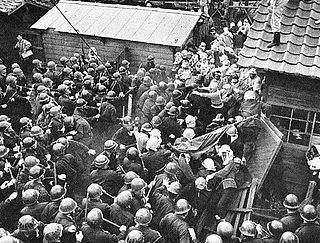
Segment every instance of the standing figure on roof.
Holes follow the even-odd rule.
[[[269,16],[271,28],[273,33],[274,33],[273,40],[273,41],[266,47],[271,48],[274,46],[279,46],[280,44],[281,23],[283,11],[283,7],[287,4],[288,0],[269,0],[269,7],[268,7],[270,14],[269,12],[270,18]]]

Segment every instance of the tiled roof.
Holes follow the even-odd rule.
[[[201,13],[177,10],[121,5],[83,2],[75,1],[67,1],[61,0],[57,6],[80,33],[86,35],[93,36],[147,43],[157,44],[169,46],[182,46],[190,35],[193,29],[201,17]],[[58,11],[57,8],[53,8],[36,22],[31,28],[44,30],[51,28],[58,32],[71,33],[76,33],[70,25]]]
[[[269,11],[268,10],[267,0],[262,0],[256,14],[254,22],[249,32],[248,37],[240,54],[239,65],[245,67],[254,67],[268,70],[312,77],[315,78],[320,78],[320,24],[314,23],[320,19],[320,0],[313,0],[306,2],[303,1],[295,2],[290,1],[285,5],[281,22],[281,44],[270,49],[266,46],[273,40],[273,34],[270,26],[267,21]]]
[[[23,6],[24,4],[29,3],[29,4],[41,6],[49,8],[53,6],[53,4],[49,1],[51,0],[0,0],[0,12],[5,13],[10,13]]]

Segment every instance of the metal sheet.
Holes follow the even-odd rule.
[[[134,6],[118,5],[94,3],[69,1],[61,0],[57,5],[70,21],[81,34],[95,36],[148,43],[173,46],[181,46],[186,40],[201,16],[200,13],[163,9]],[[57,10],[56,8],[53,8],[30,28],[43,29],[52,28],[57,31],[69,33],[74,33],[73,29],[70,25]]]

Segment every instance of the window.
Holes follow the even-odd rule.
[[[320,112],[317,112],[305,110],[274,105],[272,107],[272,111],[271,120],[284,135],[285,141],[289,143],[298,144],[305,146],[316,144],[320,144]]]

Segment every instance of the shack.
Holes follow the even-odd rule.
[[[23,34],[24,38],[30,41],[33,45],[33,51],[37,57],[41,58],[42,54],[41,36],[35,30],[31,30],[30,27],[33,24],[49,10],[53,5],[50,1],[42,0],[1,0],[0,3],[0,56],[5,64],[9,65],[13,62],[18,61],[18,52],[14,52],[13,48],[16,42],[17,42],[16,37],[19,34]]]
[[[283,15],[281,22],[281,44],[270,49],[266,46],[272,41],[273,35],[268,20],[269,14],[267,0],[262,0],[258,9],[243,49],[240,54],[239,65],[243,67],[254,67],[264,74],[265,84],[263,96],[265,101],[272,105],[272,115],[270,119],[280,131],[284,134],[283,139],[284,142],[281,154],[284,171],[283,178],[285,187],[288,192],[296,193],[302,201],[306,193],[311,172],[308,169],[305,157],[305,152],[311,145],[320,143],[320,49],[320,41],[319,37],[320,29],[320,24],[316,21],[320,19],[320,2],[315,0],[311,1],[294,1],[290,0],[284,8]]]
[[[127,49],[128,53],[126,57],[131,61],[133,70],[136,70],[140,64],[145,62],[148,55],[154,55],[156,63],[164,64],[167,68],[171,68],[174,54],[176,50],[190,43],[198,44],[208,30],[208,18],[201,13],[186,11],[155,8],[135,6],[69,1],[62,0],[52,9],[30,28],[39,31],[42,36],[42,41],[44,48],[46,60],[58,61],[61,56],[71,56],[75,52],[87,54],[89,49],[84,42],[77,34],[70,23],[73,25],[91,47],[95,47],[99,56],[105,61],[113,61]],[[70,22],[65,19],[59,11],[60,10]]]

